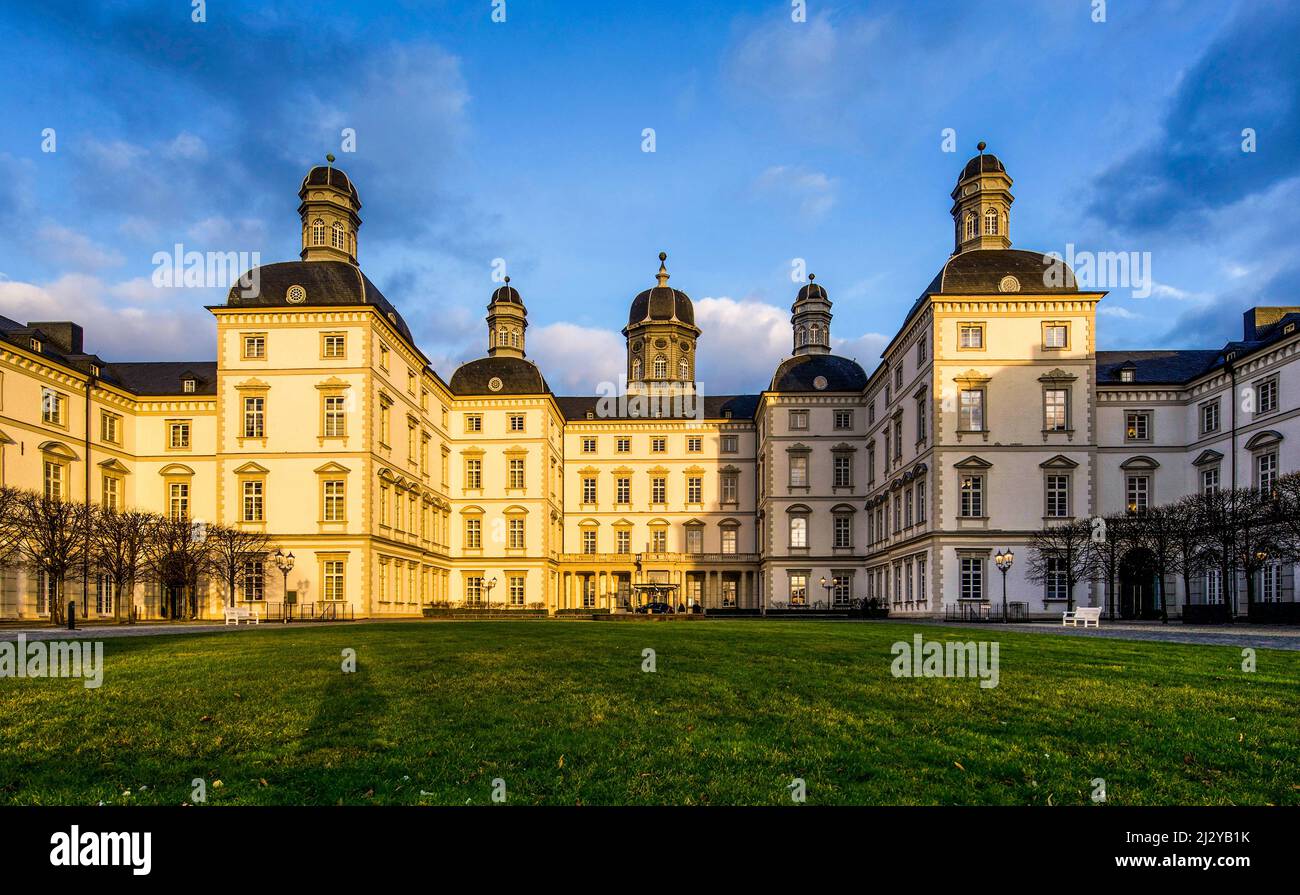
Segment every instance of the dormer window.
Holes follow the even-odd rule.
[[[92,364],[90,367],[92,375],[96,377],[99,377],[101,373],[100,366]]]
[[[42,349],[41,343],[39,339],[32,338],[30,341],[30,346],[33,351],[40,353]]]
[[[195,393],[197,384],[195,379],[191,378],[184,378],[182,381],[182,389],[184,393]]]
[[[1135,372],[1133,368],[1125,368],[1120,370],[1120,378],[1122,382],[1130,383],[1134,382]]]

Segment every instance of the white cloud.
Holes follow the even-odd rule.
[[[184,292],[184,303],[161,314],[158,309],[105,303],[103,296],[119,291],[132,291],[132,281],[108,287],[98,278],[82,274],[67,274],[50,283],[42,285],[11,281],[0,282],[0,314],[21,322],[37,320],[73,320],[84,327],[87,351],[98,354],[111,361],[172,360],[203,360],[214,355],[215,323],[203,307],[205,302],[221,301],[211,290],[170,290],[174,296]]]
[[[82,271],[93,271],[122,265],[125,259],[117,252],[99,245],[81,233],[60,225],[48,224],[37,230],[34,247],[41,256],[67,270]]]
[[[838,182],[824,173],[800,167],[780,165],[769,167],[754,180],[754,190],[757,195],[778,194],[799,201],[800,214],[806,218],[814,219],[823,216],[835,204]]]
[[[557,322],[530,330],[526,337],[527,353],[538,365],[551,388],[557,393],[584,396],[597,394],[597,387],[604,382],[617,383],[619,376],[625,374],[626,351],[624,339],[620,333],[599,328],[585,327],[565,322]]]
[[[1117,305],[1104,305],[1099,308],[1098,313],[1100,315],[1112,317],[1123,320],[1133,320],[1142,319],[1139,315],[1124,307]]]

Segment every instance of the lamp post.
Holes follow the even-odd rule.
[[[285,554],[278,548],[273,556],[276,567],[282,572],[283,583],[284,619],[285,624],[289,620],[290,606],[288,599],[287,577],[294,565],[295,558],[292,552]]]
[[[1002,574],[1003,590],[1002,598],[1003,618],[1004,623],[1008,621],[1007,608],[1007,586],[1006,581],[1007,573],[1012,566],[1014,559],[1014,554],[1009,548],[998,553],[995,557],[995,564]]]
[[[819,584],[826,590],[827,596],[827,608],[828,610],[832,608],[831,595],[831,591],[833,587],[833,581],[829,581],[825,576],[821,576]]]
[[[483,582],[483,586],[486,594],[487,610],[490,611],[491,605],[491,592],[497,582],[497,578],[493,577]]]

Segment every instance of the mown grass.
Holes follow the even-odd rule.
[[[26,804],[179,804],[190,798],[192,778],[206,779],[208,804],[486,804],[499,777],[511,804],[791,804],[790,781],[803,778],[809,804],[1092,804],[1093,778],[1105,778],[1109,804],[1300,804],[1299,652],[1259,651],[1257,672],[1244,673],[1240,649],[935,628],[889,623],[721,621],[668,624],[528,622],[410,623],[242,631],[209,635],[106,639],[104,686],[92,691],[75,680],[0,680],[0,802]],[[1000,686],[985,690],[973,679],[901,679],[891,676],[891,645],[920,631],[928,638],[999,638]],[[341,653],[356,649],[357,672],[341,673]],[[645,648],[656,650],[657,672],[641,671]]]

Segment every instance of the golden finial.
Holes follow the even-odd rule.
[[[659,256],[661,263],[657,276],[658,287],[666,286],[670,277],[666,269],[666,263],[667,253],[660,251]]]
[[[506,286],[508,286],[511,280],[511,279],[507,274],[504,278],[504,282]]]
[[[326,157],[328,165],[332,166],[335,160],[335,156],[331,153],[327,153]]]
[[[981,141],[977,144],[977,148],[981,156],[987,147],[987,142]]]

